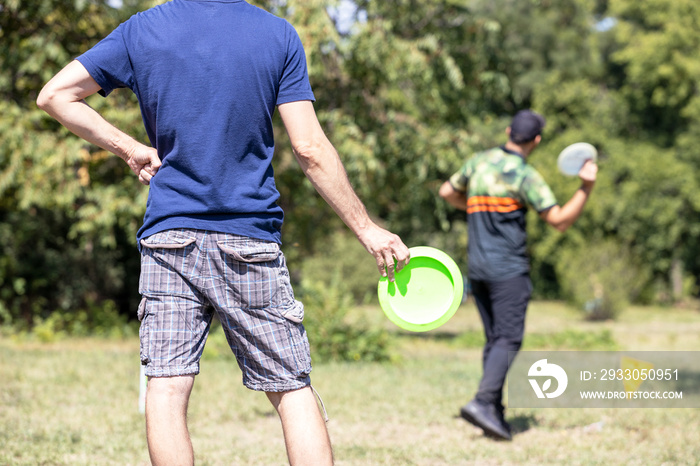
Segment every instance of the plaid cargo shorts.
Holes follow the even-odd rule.
[[[201,230],[179,229],[160,232],[142,240],[141,274],[139,288],[142,298],[139,308],[141,358],[147,376],[160,377],[199,374],[199,364],[214,312],[220,320],[228,342],[242,371],[244,386],[254,390],[276,392],[293,390],[310,385],[311,360],[308,339],[302,323],[304,312],[302,303],[294,299],[285,259],[278,244],[236,235]]]

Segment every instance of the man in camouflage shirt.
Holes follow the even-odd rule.
[[[484,326],[486,341],[483,353],[483,375],[475,398],[461,409],[461,417],[484,430],[487,435],[506,440],[511,440],[511,430],[503,415],[502,392],[509,365],[509,352],[519,350],[523,338],[525,315],[532,288],[529,276],[529,262],[526,249],[526,211],[529,206],[536,210],[541,218],[558,230],[564,232],[579,217],[596,181],[597,165],[589,160],[579,172],[582,184],[567,203],[560,208],[552,191],[539,173],[525,161],[540,142],[545,121],[542,116],[527,109],[516,114],[505,133],[510,137],[505,145],[475,154],[440,188],[439,195],[454,207],[467,212],[468,230],[468,274],[474,298]]]

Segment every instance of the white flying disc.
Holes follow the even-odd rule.
[[[461,303],[464,287],[462,275],[457,265],[450,256],[436,248],[421,246],[410,248],[410,263],[395,274],[395,282],[391,282],[386,278],[379,279],[378,294],[380,304],[386,316],[396,325],[406,330],[417,332],[432,330],[446,323],[455,313]]]
[[[597,151],[593,145],[584,142],[580,142],[569,145],[559,154],[557,163],[560,171],[564,174],[569,176],[573,176],[577,175],[587,160],[592,160],[595,162],[597,159]]]

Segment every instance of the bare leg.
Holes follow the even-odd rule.
[[[187,376],[150,378],[148,382],[146,401],[146,421],[147,439],[151,462],[155,466],[163,465],[172,466],[189,466],[194,464],[194,454],[187,426],[187,410],[189,397],[194,383],[194,375]]]
[[[323,419],[321,415],[314,394],[309,386],[301,389],[287,392],[266,392],[268,397],[279,414],[282,425],[287,453],[290,465],[333,465],[333,457],[329,436]]]

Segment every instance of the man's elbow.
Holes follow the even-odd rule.
[[[552,226],[557,230],[562,233],[566,231],[569,228],[570,224],[562,223],[554,224],[556,223],[551,223]]]
[[[45,85],[42,89],[37,97],[36,103],[38,107],[51,115],[51,110],[54,106],[56,101],[57,94],[53,88],[49,85]]]
[[[570,227],[573,222],[568,221],[561,209],[558,205],[556,205],[545,211],[540,213],[540,217],[547,223],[554,228],[560,232],[564,232]]]
[[[564,218],[548,217],[547,221],[550,225],[558,231],[562,233],[566,231],[574,222]]]
[[[305,168],[313,167],[319,164],[327,149],[321,141],[309,141],[298,143],[293,145],[293,151],[300,164]]]
[[[452,187],[449,182],[444,182],[440,187],[438,192],[439,196],[446,200],[447,200],[453,195],[454,191]]]

